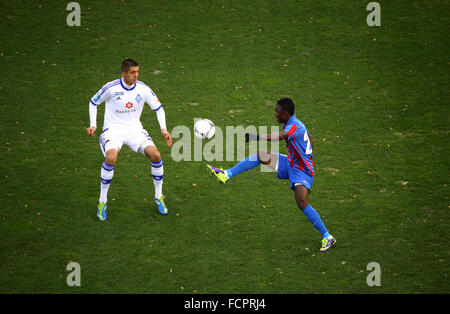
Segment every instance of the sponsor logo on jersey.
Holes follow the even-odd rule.
[[[129,109],[133,107],[133,103],[131,102],[127,102],[125,105],[126,108]]]
[[[116,111],[114,112],[119,113],[128,113],[135,112],[138,110],[135,108],[131,108],[133,109],[127,109],[129,110],[125,109],[123,110],[116,109]]]

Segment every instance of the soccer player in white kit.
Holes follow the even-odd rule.
[[[101,168],[101,188],[97,216],[99,220],[104,221],[107,217],[106,211],[107,207],[107,195],[113,176],[118,153],[124,144],[134,151],[139,152],[148,157],[151,162],[151,168],[155,189],[155,197],[154,202],[157,206],[160,213],[164,215],[168,213],[162,192],[163,178],[163,164],[160,153],[140,121],[140,117],[146,102],[156,114],[162,134],[166,141],[168,146],[172,146],[171,136],[167,129],[164,109],[154,92],[145,83],[138,81],[139,69],[138,63],[131,59],[126,59],[122,62],[121,71],[122,78],[106,83],[91,100],[89,105],[90,127],[86,129],[88,136],[94,136],[97,126],[97,107],[105,101],[105,109],[103,130],[99,138],[101,150],[105,158]]]

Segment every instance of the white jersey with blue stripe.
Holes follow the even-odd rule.
[[[153,91],[147,85],[140,81],[137,81],[133,86],[129,87],[124,83],[122,78],[119,78],[104,85],[95,96],[91,98],[90,103],[97,106],[105,102],[105,109],[103,129],[110,128],[143,128],[140,118],[145,102],[149,105],[152,110],[158,111],[162,106],[159,100]]]

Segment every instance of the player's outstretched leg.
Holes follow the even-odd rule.
[[[100,221],[105,221],[107,218],[107,195],[110,185],[112,179],[114,174],[114,166],[117,159],[117,155],[118,153],[116,149],[111,149],[106,152],[105,162],[103,162],[101,170],[101,185],[100,192],[99,203],[97,207],[97,216]]]
[[[146,147],[144,151],[146,156],[150,159],[151,163],[151,171],[153,179],[155,190],[155,194],[154,203],[157,205],[159,213],[163,215],[168,215],[168,209],[164,201],[165,196],[162,193],[163,179],[164,169],[162,160],[159,152],[155,146],[151,145]]]
[[[327,237],[322,239],[322,246],[319,250],[323,252],[326,251],[332,247],[330,246],[332,246],[336,243],[336,239],[331,235],[330,235]]]
[[[260,156],[260,152],[252,155],[239,162],[233,167],[224,171],[222,168],[217,168],[207,164],[208,169],[210,169],[211,173],[216,176],[220,183],[225,183],[232,177],[245,171],[251,170],[256,167],[261,163]]]
[[[324,224],[319,214],[309,203],[308,198],[309,194],[309,190],[305,186],[301,185],[295,185],[295,198],[298,206],[302,211],[308,219],[313,226],[321,233],[322,239],[322,246],[320,251],[326,251],[332,246],[336,243],[335,237],[331,236]]]
[[[216,176],[217,180],[222,183],[226,183],[229,179],[229,177],[228,177],[223,169],[224,168],[217,168],[210,165],[207,165],[207,167],[211,172],[212,174]]]

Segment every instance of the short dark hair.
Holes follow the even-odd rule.
[[[124,60],[123,61],[121,65],[121,71],[127,73],[130,67],[137,66],[138,66],[138,64],[135,60],[128,58]]]
[[[292,100],[292,99],[285,97],[287,98],[282,98],[277,101],[277,106],[280,106],[282,110],[288,112],[291,116],[294,115],[295,110],[295,106],[293,101]]]

